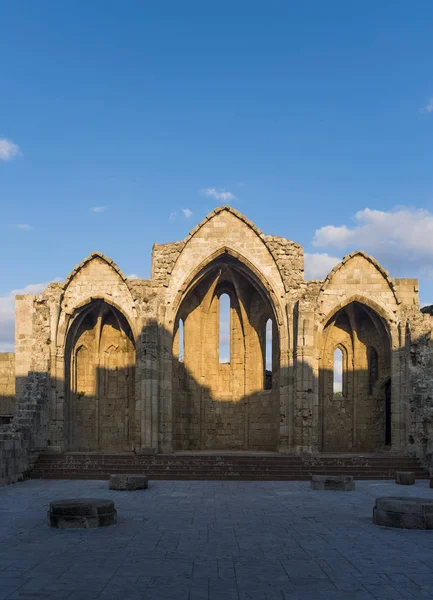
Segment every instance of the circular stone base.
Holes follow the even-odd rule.
[[[433,529],[433,499],[424,498],[394,497],[382,497],[376,499],[376,504],[373,510],[373,523],[377,525],[389,527],[413,529]]]
[[[112,490],[124,490],[131,491],[144,489],[148,489],[148,478],[144,475],[120,474],[114,474],[110,475],[109,488]]]
[[[64,529],[81,528],[93,528],[117,524],[117,512],[114,506],[114,502],[110,500],[90,498],[83,498],[81,499],[66,499],[54,501],[50,503],[50,508],[48,512],[48,523],[51,527]]]

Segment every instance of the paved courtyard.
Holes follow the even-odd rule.
[[[402,487],[390,482],[358,482],[355,493],[310,491],[308,482],[150,482],[149,490],[137,492],[110,492],[105,481],[28,481],[0,489],[0,599],[37,598],[79,600],[260,600],[272,599],[289,600],[388,600],[433,598],[433,531],[404,531],[374,526],[371,521],[374,498],[385,495],[433,496],[427,481],[418,481],[416,486]],[[53,530],[46,525],[46,513],[50,500],[69,497],[104,497],[114,499],[119,513],[118,525],[95,530]]]

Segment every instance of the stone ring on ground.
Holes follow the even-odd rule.
[[[413,529],[433,529],[433,498],[405,497],[381,497],[376,499],[376,504],[373,510],[373,523],[380,526]]]

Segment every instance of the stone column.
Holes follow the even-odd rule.
[[[34,325],[33,321],[34,315],[34,302],[37,296],[28,294],[30,295],[17,295],[15,298],[15,366],[16,388],[16,394],[17,406],[23,401],[24,395],[24,391],[28,374],[32,366],[34,342]]]

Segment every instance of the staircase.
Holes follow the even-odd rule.
[[[145,474],[152,480],[267,480],[271,481],[294,480],[309,480],[312,474],[341,475],[350,475],[359,480],[373,480],[394,479],[396,471],[413,471],[417,479],[428,479],[428,474],[416,458],[388,455],[329,455],[307,456],[287,456],[275,454],[262,455],[248,454],[181,454],[141,456],[132,453],[116,454],[88,453],[67,453],[63,454],[41,454],[31,473],[31,478],[59,479],[106,480],[112,474],[118,473]]]

